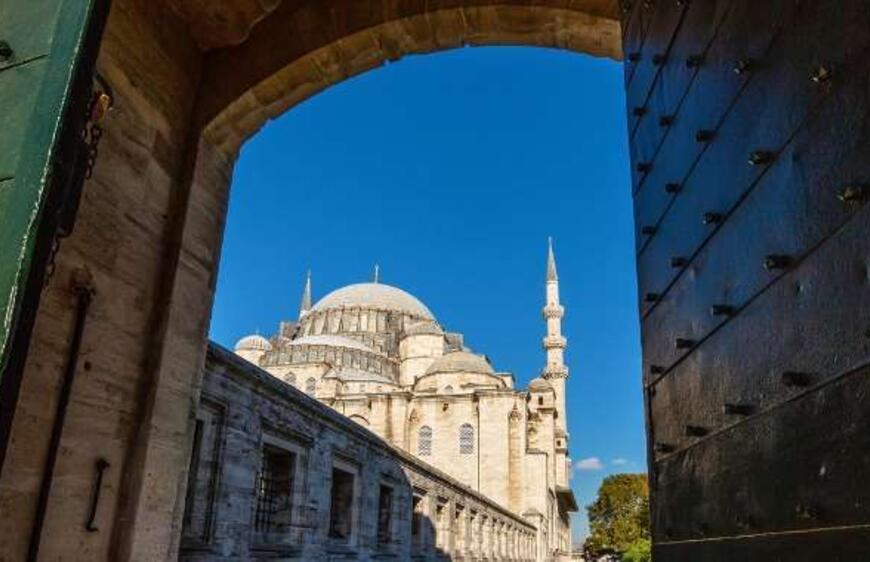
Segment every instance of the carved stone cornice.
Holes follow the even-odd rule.
[[[568,368],[564,366],[554,368],[548,367],[543,370],[541,376],[545,379],[563,379],[568,378]]]
[[[555,349],[564,349],[567,345],[567,340],[564,336],[558,335],[550,335],[543,337],[542,342],[544,350]]]

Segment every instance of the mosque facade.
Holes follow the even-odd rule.
[[[523,388],[517,388],[513,374],[495,369],[487,357],[467,348],[462,334],[445,330],[427,306],[405,290],[379,282],[376,274],[373,282],[344,286],[313,302],[311,274],[305,284],[298,319],[281,323],[276,333],[268,338],[258,335],[246,336],[236,343],[235,354],[356,422],[392,445],[451,477],[531,524],[536,530],[536,542],[549,560],[569,555],[571,548],[570,513],[578,509],[570,486],[571,468],[566,421],[566,382],[568,375],[564,354],[567,342],[561,331],[564,309],[560,302],[559,282],[552,242],[547,253],[545,304],[541,312],[547,328],[542,344],[547,358],[539,376]]]

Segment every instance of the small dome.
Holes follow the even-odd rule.
[[[380,283],[360,283],[346,286],[331,292],[321,299],[312,307],[312,311],[317,311],[340,308],[362,308],[398,311],[428,319],[434,319],[433,314],[420,300],[403,290],[396,287]]]
[[[529,383],[528,387],[529,391],[536,392],[554,392],[552,385],[546,380],[539,377],[534,379]]]
[[[257,334],[246,336],[237,341],[235,345],[235,351],[245,351],[249,350],[258,351],[272,351],[272,344],[265,338]]]
[[[443,356],[435,360],[427,370],[425,374],[464,372],[494,375],[494,370],[485,357],[465,351],[454,351]]]

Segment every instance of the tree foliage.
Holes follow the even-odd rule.
[[[649,546],[649,490],[646,474],[617,474],[606,477],[600,487],[596,501],[587,507],[590,529],[590,534],[585,545],[586,552],[593,557],[609,554],[625,555],[631,549],[637,551],[643,548],[638,542],[645,541]],[[645,558],[635,558],[631,562]]]
[[[651,562],[651,544],[649,539],[638,539],[629,546],[622,556],[622,562]]]

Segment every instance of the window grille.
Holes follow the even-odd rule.
[[[193,515],[193,511],[195,500],[195,494],[197,487],[197,479],[200,469],[200,453],[204,421],[197,418],[195,427],[194,440],[190,465],[188,476],[188,482],[186,494],[185,508],[183,518],[183,524],[185,529],[189,528]]]
[[[190,461],[183,522],[182,541],[189,544],[201,544],[210,540],[214,513],[215,495],[219,470],[221,428],[223,424],[223,410],[204,400],[200,405],[201,410],[195,426],[194,442]]]
[[[432,429],[428,426],[424,426],[419,429],[418,436],[418,456],[431,456],[432,452]]]
[[[261,467],[257,477],[255,514],[254,523],[255,531],[265,533],[279,531],[289,523],[296,457],[293,453],[268,445],[264,445],[262,451]]]
[[[459,431],[459,444],[460,454],[473,454],[474,450],[474,429],[470,424],[466,423],[461,425]]]
[[[296,375],[293,373],[288,373],[286,376],[286,382],[294,386],[296,385]]]
[[[306,380],[305,391],[307,393],[311,395],[315,394],[316,386],[316,382],[315,378],[311,377]]]
[[[332,478],[330,514],[329,537],[346,541],[350,540],[352,532],[354,501],[354,486],[355,474],[333,467]]]
[[[393,500],[393,490],[391,486],[380,485],[378,508],[378,529],[377,538],[378,544],[383,545],[390,543],[392,540],[392,522]]]

